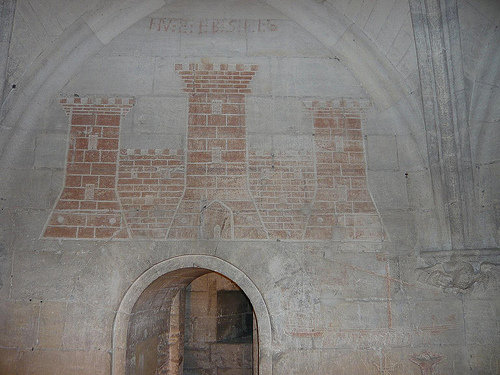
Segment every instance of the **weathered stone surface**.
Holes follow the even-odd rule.
[[[0,374],[49,374],[162,375],[169,374],[239,375],[262,374],[496,374],[499,370],[500,265],[499,134],[500,61],[499,6],[496,1],[426,0],[323,0],[205,0],[105,0],[9,0],[0,4],[0,76],[5,84],[0,107]],[[221,291],[248,297],[255,316],[239,302],[222,304]]]
[[[38,343],[39,347],[43,348],[58,349],[62,348],[62,344],[63,334],[66,322],[67,304],[59,302],[45,301],[41,306],[39,322],[39,332]]]
[[[36,345],[39,321],[38,320],[38,316],[41,305],[40,301],[27,300],[25,301],[7,301],[2,304],[0,316],[2,329],[0,335],[2,342],[8,343],[10,347],[21,347],[19,348],[33,347]]]
[[[110,364],[110,356],[106,351],[92,349],[88,351],[46,351],[38,350],[22,352],[21,351],[17,365],[17,374],[28,374],[32,375],[37,374],[56,374],[61,375],[70,373],[83,375],[89,373],[102,375],[107,374]]]

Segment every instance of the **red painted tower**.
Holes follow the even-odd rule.
[[[176,63],[175,69],[186,84],[185,92],[189,93],[189,118],[188,123],[186,184],[182,199],[169,232],[169,238],[238,239],[266,239],[267,235],[247,186],[247,156],[245,118],[245,94],[250,93],[249,85],[257,70],[257,65],[248,66],[241,64],[232,65],[192,64],[185,66]]]
[[[125,238],[129,237],[116,192],[120,121],[134,105],[134,99],[108,98],[70,98],[60,100],[63,107],[70,119],[69,147],[67,152],[66,173],[64,187],[46,225],[43,237],[48,237],[78,239],[96,239]]]

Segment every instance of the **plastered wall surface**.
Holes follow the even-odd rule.
[[[290,1],[195,0],[102,1],[16,0],[0,4],[2,86],[0,138],[0,374],[178,374],[182,360],[184,288],[198,277],[213,271],[231,279],[250,298],[257,321],[260,362],[254,362],[253,374],[500,374],[500,221],[498,140],[500,66],[499,4],[494,0]],[[130,347],[142,355],[141,365],[130,354]]]

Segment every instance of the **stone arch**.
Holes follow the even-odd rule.
[[[154,283],[159,288],[164,288],[167,283],[186,286],[194,279],[206,273],[216,272],[230,279],[237,284],[250,300],[257,320],[259,347],[259,375],[272,375],[271,326],[269,313],[265,302],[259,290],[243,271],[231,264],[217,257],[204,255],[183,255],[163,261],[152,266],[134,281],[125,294],[121,302],[115,317],[112,336],[112,375],[124,375],[126,358],[128,328],[132,310],[143,294]],[[169,276],[173,276],[173,280],[168,280]],[[161,282],[162,278],[166,278],[165,282]]]

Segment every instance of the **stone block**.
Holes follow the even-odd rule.
[[[271,58],[270,62],[272,77],[272,94],[275,96],[295,96],[302,97],[306,96],[331,98],[342,97],[363,98],[365,94],[357,82],[341,63],[330,60],[309,58],[307,59],[297,59],[291,58],[287,59]]]
[[[67,350],[93,350],[98,349],[106,352],[111,346],[111,334],[115,313],[110,310],[106,310],[88,305],[79,303],[69,303],[67,307],[66,316],[66,320],[62,337],[63,348]]]
[[[64,92],[69,95],[78,94],[92,93],[96,95],[108,95],[111,93],[126,93],[133,96],[146,95],[152,93],[153,89],[154,65],[155,58],[148,56],[108,56],[99,54],[86,63],[82,69],[72,79],[65,88]]]
[[[61,34],[63,30],[57,21],[56,16],[49,5],[46,0],[43,0],[35,4],[31,4],[28,2],[20,2],[18,10],[22,17],[29,25],[33,33],[38,36],[37,40],[41,41],[44,48],[49,44],[51,39],[55,38]]]
[[[401,28],[387,54],[386,55],[391,61],[395,65],[397,65],[405,55],[410,48],[414,48],[414,41],[413,34],[408,32],[403,28]],[[409,17],[405,20],[405,24],[411,25],[411,18]]]
[[[168,149],[175,150],[182,149],[185,144],[185,136],[181,135],[161,133],[139,133],[136,132],[132,133],[126,133],[121,135],[120,140],[120,147],[128,149],[161,149],[159,150]]]
[[[280,373],[286,373],[291,372],[295,374],[337,374],[344,375],[355,374],[378,375],[381,373],[376,366],[386,363],[388,365],[394,364],[398,370],[402,368],[401,374],[410,375],[418,375],[422,374],[416,365],[414,370],[410,368],[411,362],[405,363],[406,359],[401,357],[399,353],[392,351],[388,353],[384,351],[384,355],[379,354],[382,352],[375,349],[362,350],[344,349],[300,349],[284,351],[275,365],[275,372]],[[392,371],[390,366],[383,371]]]
[[[218,277],[216,280],[216,289],[217,291],[221,290],[232,291],[239,291],[240,289],[236,283],[229,279],[225,277]]]
[[[36,345],[38,326],[39,322],[38,319],[41,301],[31,301],[4,301],[0,307],[0,346],[6,348],[11,347],[33,347]]]
[[[154,336],[149,338],[144,341],[140,342],[136,345],[135,355],[135,359],[136,363],[135,370],[137,374],[155,374],[158,365],[157,348],[159,343],[158,340],[158,336]]]
[[[4,233],[4,230],[0,230],[0,298],[6,298],[9,293],[10,278],[12,266],[11,250],[7,247],[10,240],[8,236]],[[4,214],[5,213],[0,211],[0,222],[8,216]],[[6,232],[8,231],[9,227],[6,226],[5,231]]]
[[[97,37],[103,44],[107,44],[122,32],[143,18],[165,5],[165,2],[161,0],[149,0],[138,3],[129,0],[125,0],[120,3],[108,3],[105,5],[100,4],[94,11],[86,13],[83,18],[85,22],[91,29]]]
[[[106,255],[110,262],[116,269],[120,270],[120,274],[124,280],[128,280],[128,285],[123,287],[127,287],[135,281],[143,271],[145,269],[149,268],[150,264],[156,263],[155,261],[148,259],[149,251],[155,250],[154,242],[147,245],[143,241],[141,246],[132,243],[126,244],[123,242],[110,242],[106,248]],[[162,252],[163,256],[165,256],[166,251],[165,248]],[[148,251],[144,251],[144,247],[148,249]],[[134,262],[130,260],[134,258]]]
[[[467,350],[468,355],[469,353],[469,362],[472,373],[477,374],[482,374],[489,370],[493,374],[500,372],[500,347],[498,344],[492,345],[486,345],[475,344],[471,345],[468,345]]]
[[[49,132],[57,132],[67,134],[69,127],[69,118],[66,114],[62,106],[60,105],[59,100],[61,98],[55,98],[50,104],[46,110],[43,117],[43,130]]]
[[[484,122],[480,122],[476,125],[481,129],[481,134],[477,137],[475,142],[472,144],[473,156],[477,164],[486,164],[494,162],[500,159],[500,151],[498,147],[496,147],[500,141],[500,136],[497,130],[498,123],[500,120],[500,110],[494,105],[489,105],[485,110],[485,117],[496,117],[496,119],[485,119]],[[494,89],[499,92],[497,97],[500,97],[500,88]]]
[[[69,374],[80,375],[92,374],[97,375],[106,375],[110,366],[110,354],[105,350],[90,350],[84,351],[52,350],[48,351],[40,350],[21,352],[17,368],[18,374],[29,375],[65,375]]]
[[[330,260],[327,265],[320,264],[311,266],[320,271],[315,277],[319,285],[321,285],[321,296],[328,301],[327,304],[337,304],[336,298],[368,299],[373,298],[382,299],[387,297],[386,267],[389,265],[383,256],[363,254],[365,256],[358,256],[351,254],[348,256],[336,254],[325,256]]]
[[[375,2],[371,3],[370,3],[365,6],[361,6],[358,13],[355,18],[356,20],[355,22],[362,27],[367,23],[370,16],[376,4]]]
[[[399,171],[369,171],[368,176],[368,187],[378,208],[382,210],[393,208],[402,209],[408,207],[408,197],[407,192],[406,177],[404,173]]]
[[[499,201],[498,193],[500,190],[500,163],[496,161],[496,163],[488,165],[484,165],[480,167],[479,173],[479,184],[480,188],[479,201],[481,205],[487,205]]]
[[[328,326],[337,329],[355,330],[360,329],[362,330],[371,327],[388,327],[388,321],[387,302],[381,302],[345,301],[343,302],[339,303],[333,308],[329,309],[332,313],[330,322],[326,322]],[[340,340],[339,345],[345,345],[346,343]]]
[[[262,20],[261,32],[253,33],[249,33],[247,37],[248,43],[248,55],[263,56],[288,57],[297,57],[301,56],[314,57],[325,57],[330,55],[330,52],[312,36],[294,22],[287,20]],[[268,23],[272,27],[267,27]]]
[[[477,72],[477,68],[481,63],[481,59],[483,58],[482,51],[485,51],[485,46],[488,39],[484,39],[478,40],[470,33],[467,30],[461,29],[460,36],[461,43],[462,49],[462,62],[464,73],[465,78],[469,79],[474,80],[478,79],[478,81],[484,79],[484,77],[476,77]],[[470,91],[465,95],[471,95]],[[482,104],[478,103],[479,107]]]
[[[210,359],[212,363],[214,363],[217,368],[231,368],[235,369],[242,368],[252,368],[252,343],[244,344],[220,344],[215,344],[211,345],[211,352]]]
[[[460,24],[461,29],[462,29],[469,33],[477,40],[482,40],[487,39],[491,32],[492,25],[489,19],[475,7],[468,3],[460,3],[461,6],[458,9]],[[498,9],[497,12],[498,15]]]
[[[10,179],[9,181],[5,181],[6,186],[10,186],[10,197],[6,197],[6,205],[13,207],[28,207],[32,209],[43,209],[52,208],[51,202],[53,194],[52,189],[52,172],[46,170],[28,169],[12,169]],[[63,162],[64,160],[64,156],[62,156]]]
[[[251,368],[246,368],[244,369],[217,369],[217,374],[220,375],[252,375],[253,373]]]
[[[16,84],[22,79],[23,73],[25,73],[29,66],[35,59],[35,58],[42,53],[43,49],[38,39],[33,37],[33,32],[30,26],[30,21],[25,19],[21,16],[21,12],[17,12],[14,22],[17,27],[13,30],[9,52],[9,60],[6,77],[9,77],[8,82],[9,85]]]
[[[213,369],[184,369],[183,371],[183,375],[213,375]]]
[[[416,51],[412,44],[408,49],[408,50],[403,57],[396,66],[396,68],[401,74],[405,78],[410,77],[413,73],[418,72],[416,53]],[[418,86],[413,86],[414,89],[418,88]]]
[[[252,134],[248,134],[247,137],[247,148],[250,150],[272,150],[273,148],[273,139],[272,137],[268,135]]]
[[[191,319],[189,323],[191,330],[191,340],[194,342],[201,342],[199,343],[208,342],[215,342],[217,334],[217,319],[214,315],[214,317],[196,317]]]
[[[65,323],[66,303],[49,301],[44,301],[41,306],[39,322],[38,345],[39,348],[50,349],[58,349],[62,348],[62,339]]]
[[[468,345],[485,345],[498,347],[500,345],[500,341],[498,329],[498,319],[496,313],[496,309],[495,302],[486,300],[479,300],[467,299],[464,305],[465,323],[466,341]]]
[[[187,103],[187,94],[183,94],[184,84],[180,76],[175,72],[175,64],[184,62],[185,60],[181,58],[165,57],[159,57],[155,59],[154,71],[155,71],[154,77],[153,94],[156,95],[179,95],[180,97],[185,96]],[[193,61],[187,60],[186,62],[188,63]]]
[[[18,375],[17,369],[19,361],[19,349],[0,348],[0,373],[4,375]]]
[[[171,134],[185,134],[187,123],[187,101],[185,97],[141,97],[138,98],[133,111],[133,131],[138,133]]]
[[[204,292],[192,291],[188,295],[188,300],[190,315],[198,317],[208,317],[210,312],[209,310],[209,306],[211,302],[215,302],[210,300],[214,298],[209,292]]]
[[[42,133],[37,136],[36,143],[34,168],[64,168],[66,160],[65,161],[68,139],[67,133]]]
[[[33,168],[35,156],[36,138],[38,133],[34,131],[25,131],[21,129],[18,129],[18,132],[22,134],[17,137],[13,137],[18,140],[23,139],[20,141],[18,141],[16,150],[10,155],[12,159],[8,160],[4,159],[6,163],[8,163],[9,167],[13,169],[29,169]],[[7,142],[13,142],[13,139],[8,139]]]
[[[272,139],[273,143],[273,150],[280,151],[290,151],[289,155],[290,154],[295,151],[310,152],[314,151],[314,140],[312,136],[300,135],[273,135]]]
[[[358,305],[358,312],[357,316],[359,320],[354,326],[348,328],[375,328],[373,327],[382,328],[386,328],[390,327],[391,323],[391,317],[389,307],[387,301],[378,301],[374,302],[370,301],[361,301],[357,303]]]
[[[211,365],[210,360],[210,348],[208,345],[203,347],[198,346],[194,347],[190,345],[186,345],[184,349],[184,367],[187,371],[195,369],[210,369]]]
[[[453,344],[459,342],[464,342],[465,339],[463,319],[461,319],[463,312],[462,303],[458,300],[450,300],[446,301],[424,300],[410,301],[411,307],[413,327],[423,335],[425,341],[430,345],[436,345]]]
[[[17,251],[14,258],[12,294],[21,298],[26,299],[49,300],[65,300],[70,299],[75,286],[74,281],[85,266],[88,254],[84,252],[76,252],[72,253],[53,249],[58,246],[53,242],[49,242],[45,245],[52,251],[48,251],[40,244],[33,245],[34,249],[26,246],[23,252]],[[36,235],[35,239],[41,234],[41,228],[40,232]],[[94,289],[88,293],[96,293]],[[18,244],[15,246],[22,246],[22,244]]]
[[[151,302],[149,299],[148,303],[139,305],[140,311],[133,313],[130,318],[130,327],[134,328],[128,331],[128,338],[129,342],[134,343],[145,341],[150,337],[155,336],[168,331],[169,319],[169,313],[167,310],[158,308],[159,307],[148,308]]]
[[[128,284],[124,279],[120,271],[116,269],[109,258],[104,254],[95,255],[92,260],[87,263],[85,268],[81,269],[73,285],[73,297],[76,301],[80,301],[95,306],[99,306],[102,308],[116,308],[119,304],[121,295],[126,289]]]
[[[405,249],[414,249],[416,238],[413,228],[414,228],[413,216],[410,211],[387,208],[382,208],[380,203],[379,207],[383,222],[390,241],[399,245],[401,253]]]
[[[401,2],[395,1],[389,13],[387,13],[387,18],[391,22],[385,22],[382,26],[381,30],[376,37],[376,44],[385,55],[394,42],[397,35],[406,19],[410,17],[409,10],[409,4],[405,2]]]
[[[294,98],[273,98],[261,96],[249,96],[246,101],[246,125],[248,134],[291,134],[295,135],[300,134],[313,134],[312,123],[303,120],[303,107],[301,102]]]
[[[431,179],[429,170],[422,171],[406,172],[409,173],[405,176],[407,181],[408,197],[409,202],[410,206],[416,209],[425,210],[430,210],[434,208]]]
[[[90,0],[87,2],[83,3],[79,1],[71,1],[62,3],[51,1],[52,6],[52,10],[57,14],[57,18],[59,23],[64,29],[69,26],[78,18],[82,15],[88,10],[93,8],[100,0]]]
[[[424,150],[426,149],[426,142],[423,135],[418,136],[408,135],[398,135],[397,140],[399,168],[404,172],[417,171],[427,169],[427,154]]]
[[[364,31],[370,39],[375,40],[380,33],[383,27],[387,22],[390,15],[392,11],[395,6],[395,2],[391,1],[381,1],[373,3],[375,4],[363,28]],[[392,18],[390,22],[394,21]]]
[[[208,292],[210,288],[209,287],[209,283],[207,282],[208,278],[207,279],[208,275],[202,275],[204,276],[195,279],[189,284],[188,289],[192,292]]]
[[[179,33],[164,31],[165,24],[159,24],[158,17],[151,17],[146,17],[133,25],[119,35],[108,44],[104,52],[105,54],[127,56],[133,55],[154,56],[174,56],[179,54],[181,34]]]
[[[392,107],[380,109],[376,107],[372,107],[365,110],[366,114],[366,119],[363,123],[363,133],[369,137],[373,135],[395,135],[397,136],[404,135],[407,131],[402,124],[400,115],[396,106],[390,106]]]
[[[177,18],[194,19],[199,20],[201,15],[205,19],[218,19],[222,14],[227,19],[268,19],[286,19],[284,15],[273,7],[265,3],[254,3],[243,0],[232,0],[229,7],[227,2],[223,2],[215,0],[206,0],[202,3],[193,1],[181,2],[177,2],[167,7],[163,8],[154,14],[155,17],[166,17]]]
[[[397,140],[396,136],[386,135],[388,136],[382,135],[377,136],[371,135],[366,137],[366,149],[368,168],[370,171],[385,170],[398,170],[399,168]]]
[[[214,22],[220,21],[216,19],[212,20],[202,20],[200,21],[208,23],[202,28],[208,30],[201,35],[198,33],[194,34],[181,34],[181,44],[180,46],[181,56],[226,56],[245,56],[247,47],[246,42],[246,35],[243,33],[226,33],[212,32],[212,29],[219,26],[214,26]]]

